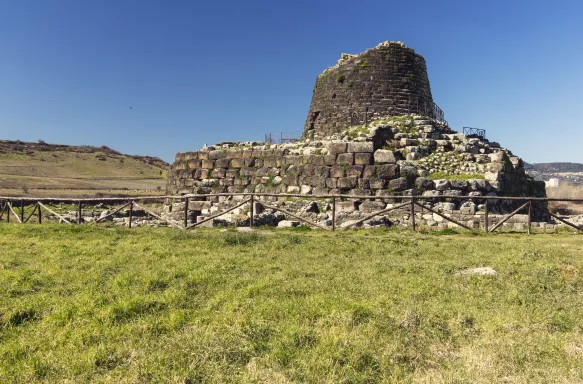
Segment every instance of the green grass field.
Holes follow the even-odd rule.
[[[212,229],[189,232],[168,229],[71,227],[62,225],[25,226],[2,224],[0,228],[0,383],[66,382],[155,383],[378,383],[583,383],[583,237],[572,234],[535,235],[501,234],[488,236],[420,234],[407,231],[352,231],[333,233],[291,230],[265,234],[222,233]],[[492,266],[498,273],[495,277],[459,276],[460,269],[479,266]]]

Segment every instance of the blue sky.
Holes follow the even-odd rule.
[[[341,53],[359,53],[385,40],[402,41],[426,58],[434,100],[444,110],[451,127],[459,131],[465,126],[485,128],[490,139],[495,140],[529,162],[571,161],[583,163],[583,21],[583,2],[577,1],[344,1],[297,0],[291,1],[193,1],[110,0],[90,1],[66,0],[0,0],[0,138],[70,144],[107,145],[125,153],[154,155],[171,162],[176,151],[186,151],[221,141],[262,140],[265,132],[302,132],[315,79],[325,67],[335,64]]]

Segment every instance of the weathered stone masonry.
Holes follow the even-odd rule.
[[[420,116],[405,116],[400,118],[375,121],[371,127],[358,126],[344,131],[346,136],[340,139],[333,135],[323,140],[308,141],[278,145],[259,143],[224,143],[198,151],[177,154],[168,183],[168,194],[240,193],[245,192],[270,193],[299,193],[303,195],[346,194],[361,196],[378,196],[381,203],[391,203],[382,196],[396,195],[447,196],[450,200],[429,202],[428,206],[452,213],[457,211],[469,214],[483,212],[483,201],[477,199],[473,202],[465,200],[464,196],[478,197],[487,195],[544,196],[544,185],[536,182],[525,175],[521,160],[495,143],[454,133],[445,124]],[[339,222],[358,218],[359,212],[368,212],[377,202],[343,202],[339,207],[347,215],[338,215]],[[192,201],[192,219],[200,215],[208,215],[211,204],[223,201],[202,198],[203,201]],[[490,204],[491,213],[508,212],[517,206],[517,202],[497,201]],[[449,179],[459,174],[463,180]],[[444,178],[434,180],[435,176],[444,174]],[[325,224],[330,218],[322,218]]]
[[[424,58],[413,50],[400,43],[386,42],[359,55],[343,55],[338,64],[325,70],[317,79],[313,91],[312,99],[305,126],[305,135],[315,134],[325,136],[354,125],[364,124],[365,116],[371,121],[383,116],[410,114],[418,114],[434,117],[432,109],[433,101]]]
[[[222,143],[197,151],[177,154],[167,184],[167,194],[190,195],[188,216],[191,222],[219,212],[244,197],[202,197],[201,194],[240,193],[301,194],[305,199],[268,198],[274,203],[322,225],[331,226],[330,202],[310,200],[312,195],[345,194],[356,196],[376,196],[375,200],[357,200],[337,201],[336,222],[341,225],[397,203],[386,196],[409,196],[414,195],[440,198],[426,201],[425,206],[467,221],[471,225],[477,225],[484,212],[484,201],[480,196],[545,196],[544,183],[536,182],[525,174],[522,160],[497,143],[476,137],[469,137],[451,130],[445,121],[436,118],[424,105],[433,104],[424,59],[400,43],[385,43],[358,56],[344,56],[337,66],[327,69],[317,80],[303,141],[276,145],[256,142]],[[365,225],[411,224],[409,213],[396,211],[396,216],[385,216],[369,220]],[[489,210],[493,215],[508,213],[521,204],[515,201],[496,200],[489,202]],[[448,225],[434,215],[420,212],[416,214],[418,224],[432,226]],[[219,219],[233,222],[248,220],[249,205]],[[262,212],[258,206],[254,214],[259,214],[266,224],[276,224],[286,217],[273,212]],[[184,216],[184,204],[167,205],[166,214],[180,221]],[[368,108],[368,125],[353,117],[353,113],[362,112],[365,104]]]

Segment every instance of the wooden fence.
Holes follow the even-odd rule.
[[[250,193],[220,193],[182,196],[159,196],[79,199],[59,198],[0,197],[0,221],[13,222],[24,224],[34,218],[40,225],[43,220],[43,210],[58,218],[60,223],[71,224],[83,224],[82,213],[83,206],[100,203],[119,203],[120,205],[108,214],[93,221],[88,225],[94,225],[107,219],[124,209],[128,208],[129,212],[128,226],[132,227],[134,208],[139,209],[173,227],[185,230],[197,227],[211,220],[226,214],[246,204],[250,204],[249,225],[253,228],[255,215],[254,211],[256,203],[282,213],[312,227],[333,231],[337,230],[336,205],[337,201],[356,200],[384,200],[401,201],[398,205],[371,213],[365,217],[350,223],[342,228],[347,228],[358,225],[377,216],[399,209],[408,209],[412,229],[417,230],[415,213],[428,211],[458,226],[473,232],[477,229],[472,228],[447,214],[423,204],[423,202],[453,200],[484,201],[484,213],[481,225],[486,233],[491,233],[498,229],[511,218],[522,211],[528,213],[527,234],[531,233],[533,211],[537,210],[579,231],[583,230],[581,226],[572,223],[546,209],[533,204],[539,202],[560,202],[583,203],[583,199],[566,199],[531,197],[471,196],[390,196],[318,195],[284,194]],[[302,216],[270,203],[266,198],[325,200],[331,204],[332,208],[331,226],[316,223]],[[241,200],[234,201],[235,205],[195,223],[188,223],[189,202],[193,200],[239,196]],[[159,203],[165,201],[184,202],[183,217],[182,223],[165,219],[151,209],[145,206],[146,203]],[[497,200],[523,202],[523,204],[493,225],[490,219],[489,202]],[[70,220],[46,205],[50,203],[71,203],[77,206],[76,220]],[[25,208],[28,204],[34,207],[29,214],[25,216]]]

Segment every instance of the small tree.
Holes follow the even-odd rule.
[[[38,141],[38,144],[43,145],[47,144],[46,143],[44,140],[40,139],[36,140]]]

